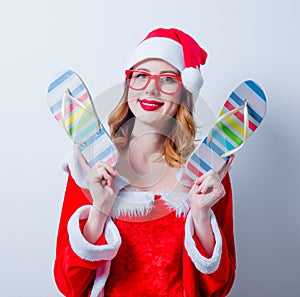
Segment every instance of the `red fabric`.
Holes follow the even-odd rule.
[[[208,274],[203,274],[197,271],[186,251],[183,252],[183,279],[186,297],[223,297],[228,294],[233,284],[235,278],[236,260],[235,246],[234,239],[232,194],[229,175],[227,174],[223,180],[223,184],[227,194],[212,208],[217,219],[222,237],[222,255],[220,264],[218,268],[214,273]],[[194,236],[198,249],[205,257],[205,252],[196,236]]]
[[[57,238],[56,251],[56,257],[54,265],[54,274],[56,283],[58,288],[62,294],[68,297],[84,297],[89,296],[89,292],[91,291],[95,274],[95,270],[105,261],[98,261],[92,262],[84,260],[77,256],[73,251],[70,245],[67,229],[67,225],[70,218],[78,208],[84,205],[90,204],[86,196],[81,188],[77,186],[73,178],[69,175],[68,181],[63,204],[60,221]],[[96,244],[105,244],[106,242],[104,236],[101,236]],[[85,222],[81,221],[81,230],[83,227]]]
[[[166,29],[164,28],[159,28],[152,31],[148,34],[144,40],[155,37],[169,38],[181,44],[183,49],[184,59],[184,64],[186,68],[191,67],[196,68],[200,68],[200,66],[205,64],[207,58],[207,54],[205,50],[201,48],[197,42],[189,35],[182,31],[175,28]]]
[[[138,261],[145,261],[141,265],[145,268],[131,286],[142,286],[144,277],[150,277],[153,266],[157,266],[155,274],[161,273],[164,280],[166,271],[159,270],[159,263],[168,262],[172,257],[179,267],[176,271],[171,271],[174,275],[173,279],[177,279],[176,288],[183,287],[186,297],[221,297],[226,296],[232,287],[235,275],[235,250],[233,228],[232,199],[230,182],[228,174],[223,181],[226,191],[226,196],[219,201],[213,208],[221,231],[223,244],[221,261],[218,270],[211,274],[205,274],[198,272],[183,246],[183,227],[184,219],[180,218],[170,226],[169,215],[160,220],[154,220],[148,227],[146,222],[134,222],[130,228],[127,222],[119,220],[114,221],[121,230],[122,242],[119,252],[113,261],[111,271],[106,289],[110,288],[110,280],[116,277],[114,269],[117,264],[119,270],[123,264],[123,269],[130,269],[132,263],[128,262],[126,256],[130,257],[130,251],[121,250],[127,246],[138,253]],[[78,297],[89,296],[93,284],[96,268],[105,262],[90,262],[79,258],[71,249],[66,228],[70,217],[80,206],[89,204],[87,198],[71,177],[69,177],[63,206],[57,240],[57,245],[54,272],[55,280],[60,291],[67,297]],[[204,255],[206,255],[198,239],[194,236],[199,251]],[[143,248],[135,239],[130,236],[133,232],[137,233],[137,238],[142,241]],[[149,253],[152,240],[156,245],[157,249]],[[142,259],[143,251],[148,248],[148,254]],[[105,239],[101,237],[97,244],[105,243]],[[168,290],[172,284],[165,284],[164,290]],[[176,273],[182,274],[182,279],[178,280]],[[169,232],[174,232],[175,227],[177,236],[172,236]],[[176,293],[168,296],[181,296]],[[182,246],[177,252],[175,247]],[[154,296],[160,296],[159,291]]]
[[[176,218],[174,210],[172,213],[154,220],[139,222],[135,222],[120,220],[115,220],[115,223],[120,233],[122,239],[122,243],[118,253],[111,263],[111,271],[105,287],[105,296],[110,297],[134,297],[138,296],[149,297],[155,296],[174,297],[183,297],[182,272],[182,254],[184,238],[185,217]]]

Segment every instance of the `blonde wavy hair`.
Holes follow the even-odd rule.
[[[164,149],[163,154],[168,165],[172,167],[181,167],[186,161],[188,157],[194,149],[194,143],[197,127],[193,117],[194,107],[193,99],[191,93],[184,89],[182,93],[181,101],[179,105],[177,113],[174,117],[174,121],[170,129],[168,137],[165,137]],[[131,139],[133,138],[132,133],[135,118],[129,107],[127,100],[128,94],[128,85],[125,83],[123,96],[121,98],[119,102],[109,116],[108,121],[110,128],[112,139],[119,151],[121,151],[127,147]]]

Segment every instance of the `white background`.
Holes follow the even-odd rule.
[[[50,113],[46,101],[46,93],[48,85],[55,74],[65,68],[71,68],[83,77],[92,94],[96,95],[121,79],[123,68],[132,50],[148,31],[157,27],[177,27],[191,34],[209,53],[207,65],[202,68],[205,81],[202,93],[217,114],[230,91],[242,80],[250,78],[260,82],[267,94],[269,106],[265,120],[246,145],[237,155],[231,173],[233,183],[237,256],[237,278],[230,296],[283,297],[300,296],[299,278],[300,274],[300,195],[299,176],[300,160],[299,113],[300,43],[299,39],[300,13],[299,0],[276,1],[270,0],[242,1],[238,0],[184,1],[155,0],[149,1],[104,1],[54,0],[42,1],[34,0],[20,1],[0,1],[0,28],[1,44],[0,51],[1,123],[1,160],[0,273],[0,296],[6,297],[27,296],[60,296],[54,283],[52,274],[56,234],[66,179],[60,167],[61,158],[71,150],[71,143]]]

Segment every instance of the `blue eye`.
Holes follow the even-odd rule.
[[[145,79],[147,78],[147,75],[143,73],[140,73],[136,72],[138,73],[133,73],[133,76],[132,77],[136,79],[142,79],[140,80]]]
[[[171,84],[176,83],[179,81],[175,78],[170,76],[163,76],[160,78],[161,82]]]

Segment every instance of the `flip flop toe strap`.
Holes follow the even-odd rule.
[[[100,127],[97,116],[96,116],[94,111],[90,108],[86,106],[79,100],[73,96],[71,94],[69,89],[67,89],[64,94],[62,101],[61,109],[62,125],[66,133],[71,139],[73,141],[78,144],[82,146],[84,146],[84,142],[81,141],[73,137],[69,133],[66,126],[66,107],[67,100],[68,98],[74,102],[87,112],[88,112],[93,116],[95,117],[96,121],[96,128],[97,132],[95,133],[99,133],[100,129]]]
[[[226,118],[232,115],[241,110],[243,110],[244,116],[244,126],[243,137],[243,141],[240,145],[233,149],[221,155],[221,158],[225,158],[235,153],[243,147],[246,141],[247,137],[248,130],[249,126],[249,122],[248,105],[247,100],[245,100],[243,105],[236,108],[223,114],[217,121],[213,126],[214,128],[216,124],[222,121]],[[209,132],[207,138],[207,145],[208,143],[208,146],[212,139],[212,135],[213,127]]]

